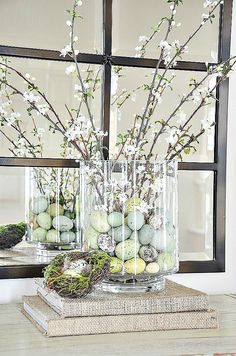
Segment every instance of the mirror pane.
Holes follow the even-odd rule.
[[[157,46],[165,37],[168,23],[164,22],[159,31],[154,34],[155,29],[162,17],[170,17],[170,4],[165,0],[149,0],[145,2],[141,0],[113,0],[113,54],[133,57],[139,53],[138,47],[145,43],[146,39],[143,36],[152,38],[147,47],[145,57],[152,58],[159,58]],[[188,45],[188,53],[183,55],[182,60],[208,62],[217,62],[219,25],[219,8],[215,12],[215,18],[212,24],[209,22],[205,24]],[[202,21],[202,16],[207,10],[203,8],[203,0],[187,0],[178,6],[175,18],[175,25],[168,38],[169,44],[178,39],[183,44],[198,27]],[[194,17],[189,15],[194,13]]]
[[[214,176],[213,172],[206,171],[179,171],[179,227],[180,261],[203,260],[213,260],[213,188]]]
[[[112,78],[110,129],[110,148],[113,155],[118,152],[117,141],[117,135],[125,132],[133,126],[135,115],[143,115],[144,109],[147,102],[148,92],[145,88],[151,84],[153,69],[123,67],[119,67],[117,75],[117,67],[114,67]],[[190,80],[194,78],[199,82],[205,73],[181,71],[176,71],[173,72],[176,76],[172,84],[172,90],[168,87],[163,94],[161,102],[157,106],[151,120],[152,123],[162,120],[166,121],[170,115],[180,102],[184,93],[188,94],[191,89],[189,85]],[[199,137],[199,144],[195,143],[196,153],[193,149],[190,153],[183,155],[183,161],[193,161],[212,162],[214,159],[214,126],[208,133]],[[202,107],[187,126],[191,126],[188,133],[199,134],[202,123],[208,120],[215,122],[215,103],[213,101],[204,107]],[[160,135],[159,142],[154,146],[153,154],[166,155],[168,144],[167,142],[169,133]],[[198,105],[193,101],[189,101],[181,107],[182,113],[186,115],[182,123],[186,121],[195,110]],[[149,152],[150,146],[153,139],[153,130],[159,130],[161,126],[158,122],[149,132],[146,136],[149,143],[144,147],[145,153]],[[169,123],[173,126],[179,127],[181,117],[176,115]],[[214,85],[216,79],[212,78],[213,82],[211,85]],[[205,85],[209,85],[208,81]]]
[[[69,28],[65,22],[70,19],[70,15],[65,10],[73,8],[74,0],[39,0],[12,0],[10,1],[1,1],[0,6],[0,21],[1,45],[57,50],[60,50],[69,43]],[[75,28],[75,33],[79,38],[77,48],[80,52],[97,53],[102,53],[102,0],[85,0],[79,10],[82,18],[77,21],[78,25]]]
[[[70,117],[65,105],[69,108],[75,117],[75,113],[72,109],[80,110],[81,114],[88,118],[88,110],[83,102],[80,108],[81,100],[79,94],[79,90],[80,82],[76,77],[75,73],[65,74],[66,69],[70,68],[71,64],[62,62],[12,58],[9,65],[15,68],[23,74],[30,74],[31,78],[36,77],[35,83],[46,96],[54,108],[64,126],[68,127],[68,121]],[[27,103],[21,95],[13,95],[11,98],[15,112],[20,113],[20,125],[29,141],[35,145],[42,145],[42,158],[51,157],[57,158],[63,156],[64,148],[60,146],[63,144],[63,134],[50,128],[53,125],[43,116],[38,114],[34,111],[31,112],[32,116],[29,116],[28,107]],[[81,75],[88,88],[93,94],[88,100],[97,127],[100,127],[101,101],[101,90],[102,66],[94,65],[80,64],[79,66]],[[0,156],[12,156],[8,148],[12,149],[12,141],[16,142],[18,134],[17,130],[13,129],[10,124],[5,122],[1,128],[0,137]],[[12,72],[8,76],[8,80],[12,86],[23,93],[28,90],[27,86],[22,78]],[[78,157],[76,149],[71,152],[67,152],[67,158],[74,158]],[[11,113],[11,106],[4,106],[4,111],[7,111],[6,117],[10,117]],[[1,106],[8,101],[4,92],[0,102]],[[48,111],[49,116],[56,122],[58,122],[57,117],[50,111]],[[42,97],[37,104],[44,105],[46,102]],[[25,153],[24,150],[19,154],[30,156],[29,152]],[[34,136],[35,126],[39,133]],[[40,158],[40,152],[36,155]],[[37,91],[33,94],[38,96]],[[10,94],[13,91],[9,90]]]

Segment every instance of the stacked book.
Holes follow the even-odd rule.
[[[44,286],[43,279],[36,279],[37,295],[24,297],[23,302],[23,312],[38,328],[42,332],[50,337],[55,336],[81,335],[92,334],[115,333],[145,331],[183,329],[187,329],[218,328],[218,323],[217,314],[215,310],[210,309],[208,296],[204,293],[186,287],[167,280],[165,290],[161,292],[113,294],[97,290],[85,297],[80,299],[63,298],[53,291],[51,291]]]

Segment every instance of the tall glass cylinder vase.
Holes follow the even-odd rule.
[[[60,251],[73,249],[81,246],[80,239],[80,218],[79,214],[80,210],[79,189],[79,169],[69,168],[27,168],[26,177],[26,209],[27,233],[27,240],[35,244],[39,255],[50,257],[59,253]]]
[[[91,162],[82,162],[80,170],[81,176],[80,188],[81,208],[81,226],[85,250],[101,250],[107,252],[111,257],[110,273],[102,286],[103,290],[115,292],[124,291],[135,291],[162,290],[165,285],[165,276],[178,271],[178,226],[177,213],[178,209],[177,196],[177,163],[173,161],[146,162],[142,161],[127,161],[123,162],[113,161],[103,161]]]

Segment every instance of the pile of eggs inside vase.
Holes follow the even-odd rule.
[[[99,210],[95,210],[90,213],[89,220],[89,225],[85,232],[85,240],[89,248],[93,250],[101,250],[107,252],[111,257],[111,266],[110,270],[111,274],[127,275],[155,274],[173,271],[176,265],[176,249],[175,228],[168,217],[164,216],[160,208],[154,214],[150,215],[140,212],[137,207],[141,204],[141,199],[137,198],[131,198],[126,201],[124,214],[118,211],[114,211],[110,213]]]
[[[57,243],[66,244],[71,243],[76,241],[76,234],[79,228],[79,204],[76,205],[73,211],[67,210],[61,205],[57,203],[50,203],[49,199],[42,195],[32,198],[30,202],[29,220],[30,234],[30,240],[35,242],[46,243]]]

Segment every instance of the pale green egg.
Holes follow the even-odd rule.
[[[46,237],[47,242],[54,243],[60,242],[60,235],[59,231],[55,230],[56,229],[52,229],[48,231]]]
[[[114,229],[113,230],[111,236],[113,237],[114,235],[114,239],[116,242],[120,242],[124,240],[127,240],[130,236],[132,232],[130,228],[128,226],[124,225],[125,226],[120,226]]]
[[[97,231],[101,233],[105,233],[109,231],[111,227],[108,222],[108,217],[106,212],[104,211],[100,211],[96,210],[92,212],[90,216],[90,223],[93,228]]]
[[[43,196],[39,196],[31,199],[30,206],[31,211],[35,214],[38,214],[43,212],[47,210],[48,204],[48,203],[47,199]]]
[[[64,210],[63,206],[59,205],[61,204],[54,203],[52,204],[50,204],[47,209],[47,213],[50,214],[51,217],[54,217],[58,215],[62,215],[64,214]]]
[[[48,213],[44,212],[40,213],[37,217],[37,222],[39,226],[47,230],[49,230],[50,229],[52,225],[52,221],[51,217]]]
[[[125,262],[124,267],[125,265],[125,272],[129,274],[135,274],[133,275],[139,274],[144,272],[146,265],[145,261],[143,259],[139,258],[133,258]]]
[[[123,264],[121,260],[119,258],[115,257],[111,257],[110,266],[110,273],[118,273],[122,271]]]
[[[44,242],[46,240],[46,236],[47,232],[46,230],[40,227],[39,227],[35,229],[32,234],[32,241],[39,242]]]
[[[148,245],[151,241],[153,237],[155,232],[154,228],[150,225],[148,224],[144,224],[139,231],[139,242],[143,245]]]
[[[174,269],[176,263],[175,256],[168,253],[161,253],[158,257],[157,262],[159,265],[161,271],[170,271]]]
[[[99,249],[98,242],[98,238],[100,235],[100,233],[98,231],[94,230],[92,226],[89,226],[85,231],[85,240],[87,243],[89,248],[92,249],[98,250]]]
[[[123,217],[122,213],[118,212],[113,212],[108,215],[108,219],[107,219],[109,224],[111,224],[109,225],[113,227],[117,227],[121,225],[122,225]]]
[[[76,236],[74,232],[72,231],[64,231],[66,232],[62,232],[60,236],[60,241],[66,243],[70,243],[75,241],[76,240]]]
[[[140,230],[142,226],[143,226],[145,221],[144,216],[141,212],[137,211],[136,211],[128,214],[128,225],[131,230]]]
[[[138,241],[130,240],[126,240],[117,244],[117,245],[115,249],[115,253],[118,258],[125,261],[134,257],[137,256],[140,246],[139,242]]]

